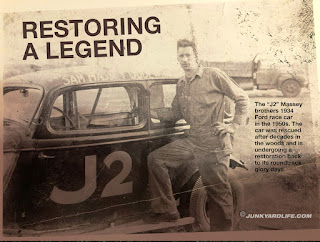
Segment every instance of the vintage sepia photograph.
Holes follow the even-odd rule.
[[[186,236],[196,233],[214,232],[313,230],[320,229],[319,190],[319,139],[317,106],[319,101],[313,0],[237,0],[139,6],[74,9],[7,12],[3,14],[3,102],[2,237],[10,239],[19,238],[67,238],[71,236],[90,236],[180,234]]]

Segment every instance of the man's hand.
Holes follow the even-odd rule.
[[[230,133],[231,134],[235,133],[235,132],[239,126],[239,124],[233,123],[229,124],[225,124],[220,122],[215,122],[213,125],[213,134],[215,135],[219,135],[219,137],[221,137],[225,135],[226,133]]]
[[[150,112],[151,118],[158,119],[159,119],[157,112],[154,110],[150,110]]]

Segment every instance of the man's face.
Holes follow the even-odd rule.
[[[182,68],[185,72],[188,71],[193,71],[197,69],[198,68],[198,64],[197,59],[194,52],[192,47],[179,47],[177,51],[177,58]]]

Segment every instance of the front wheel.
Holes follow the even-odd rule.
[[[207,193],[200,176],[195,184],[190,198],[189,211],[190,216],[194,217],[196,221],[192,229],[193,231],[197,231],[210,232],[210,219],[208,215],[208,203],[207,199],[208,199]],[[243,187],[241,183],[236,181],[230,181],[233,197],[233,203],[234,213],[233,224],[234,230],[239,230],[239,212],[242,211],[243,206],[244,202],[244,196]]]
[[[281,86],[281,90],[284,96],[287,97],[295,97],[299,95],[301,91],[301,86],[299,82],[293,79],[289,79],[285,81],[284,81]]]

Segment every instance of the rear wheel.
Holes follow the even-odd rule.
[[[289,79],[285,81],[284,81],[281,86],[281,90],[284,96],[287,97],[295,97],[299,95],[301,91],[301,86],[299,82],[293,79]]]
[[[194,231],[202,231],[206,232],[210,231],[210,219],[208,215],[208,198],[207,193],[202,182],[201,178],[200,176],[194,186],[193,190],[191,194],[189,208],[189,215],[195,218],[196,222],[193,224],[192,229]],[[242,210],[244,201],[243,187],[241,183],[235,181],[231,181],[231,186],[233,197],[234,216],[233,223],[234,230],[239,230],[239,212]]]

